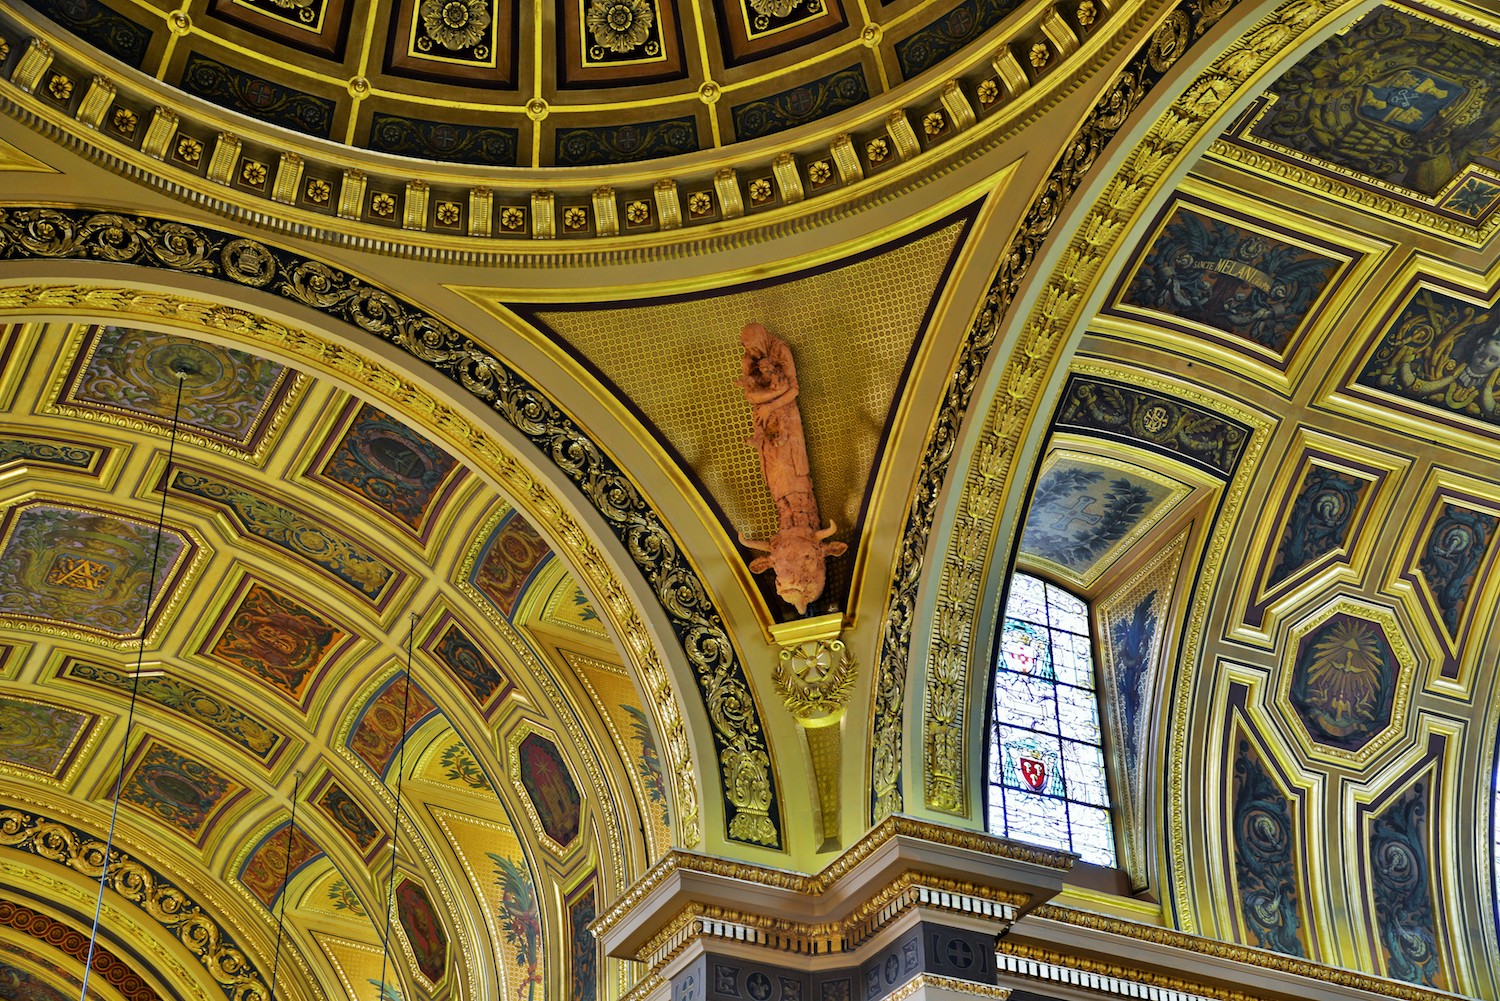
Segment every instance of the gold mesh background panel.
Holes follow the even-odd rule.
[[[761,477],[758,456],[747,440],[752,431],[750,409],[735,381],[740,376],[740,330],[746,322],[759,321],[789,344],[796,362],[809,456],[822,518],[838,523],[837,539],[850,539],[904,366],[964,228],[962,221],[844,267],[727,294],[709,294],[691,300],[589,310],[537,311],[536,319],[605,375],[685,461],[736,529],[751,537],[766,539],[778,529],[775,507]]]

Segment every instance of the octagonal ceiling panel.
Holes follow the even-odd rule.
[[[76,363],[57,395],[55,406],[65,414],[93,414],[106,423],[144,424],[163,432],[170,428],[181,382],[181,410],[177,419],[181,428],[236,452],[252,456],[260,451],[266,435],[280,422],[299,375],[279,364],[241,352],[180,337],[166,336],[118,326],[101,326],[88,330]]]
[[[6,512],[0,551],[0,617],[31,622],[49,629],[124,643],[153,628],[163,609],[169,606],[201,550],[185,532],[173,526],[163,529],[158,550],[155,524],[99,508],[37,501],[16,506]],[[155,580],[155,589],[148,594],[148,582]]]

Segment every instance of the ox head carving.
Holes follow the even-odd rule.
[[[767,542],[739,536],[742,545],[766,553],[751,561],[749,568],[753,574],[775,569],[777,594],[796,608],[799,614],[805,614],[808,605],[822,595],[826,580],[825,559],[841,555],[848,549],[845,543],[825,541],[837,530],[831,523],[827,528],[817,531],[807,528],[794,527],[781,530]]]

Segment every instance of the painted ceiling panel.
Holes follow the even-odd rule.
[[[573,894],[604,852],[605,827],[587,821],[579,775],[597,800],[586,808],[614,817],[662,810],[619,756],[596,757],[613,739],[601,721],[595,736],[566,721],[595,718],[562,655],[474,625],[462,610],[518,612],[580,640],[621,680],[613,711],[639,713],[639,741],[653,742],[654,717],[645,712],[589,597],[509,500],[471,478],[463,464],[408,425],[333,386],[251,356],[178,336],[131,329],[112,341],[107,372],[94,326],[41,325],[10,328],[4,341],[6,416],[0,460],[18,472],[0,479],[0,511],[5,512],[0,613],[5,690],[0,696],[0,807],[45,797],[79,828],[72,844],[103,837],[131,699],[135,697],[116,850],[148,851],[187,884],[217,884],[261,914],[277,914],[287,886],[286,949],[298,949],[324,996],[370,1001],[381,989],[381,927],[388,887],[395,789],[404,789],[398,850],[402,960],[385,971],[388,997],[451,997],[454,970],[471,979],[480,953],[506,957],[487,966],[494,991],[565,989],[574,936],[535,922],[543,894]],[[512,789],[501,734],[514,731],[517,710],[523,710],[573,812],[559,815],[545,790]],[[427,801],[487,812],[514,808],[523,823],[453,853]],[[171,477],[166,471],[161,367],[186,364],[216,377],[183,380],[190,426],[177,440]],[[456,567],[492,541],[482,604],[440,567]],[[547,828],[525,822],[524,802],[546,818],[569,852],[558,871],[533,872],[528,860],[546,851]],[[647,846],[624,847],[616,830],[612,844],[612,894],[647,863]],[[511,908],[510,924],[476,927],[459,913],[476,894]],[[164,479],[168,512],[153,601],[145,599]],[[134,411],[56,394],[81,372],[99,402],[118,394]],[[206,974],[181,996],[213,996],[226,990]],[[415,740],[398,775],[404,711]],[[138,675],[135,658],[143,618],[149,627]],[[521,957],[504,936],[524,928]],[[628,969],[606,964],[617,983],[631,980]],[[22,867],[60,864],[29,853]]]

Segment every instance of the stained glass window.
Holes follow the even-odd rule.
[[[989,829],[1011,839],[1077,852],[1085,862],[1114,867],[1116,854],[1105,771],[1087,604],[1066,591],[1035,577],[1017,573],[1013,578],[1002,626],[995,674],[990,747]]]

